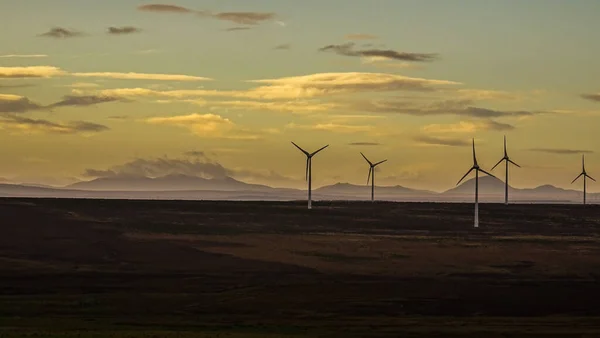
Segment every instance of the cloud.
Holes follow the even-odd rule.
[[[319,51],[324,52],[333,52],[339,55],[357,57],[383,57],[388,59],[415,62],[427,62],[432,61],[438,58],[437,54],[414,53],[404,52],[400,52],[392,50],[372,49],[358,50],[354,50],[355,44],[351,42],[340,45],[330,45],[320,48]]]
[[[203,13],[211,16],[216,19],[221,20],[233,22],[239,24],[252,25],[256,25],[263,22],[272,20],[276,18],[276,14],[271,12],[224,12],[212,14],[207,12]]]
[[[372,142],[351,142],[353,143],[348,143],[348,145],[353,146],[376,146],[381,145],[380,143]]]
[[[93,88],[100,87],[100,85],[96,83],[81,82],[77,82],[66,86],[67,87],[80,89],[89,88]]]
[[[600,93],[596,94],[582,94],[581,97],[585,99],[593,101],[600,102]]]
[[[455,91],[461,99],[482,101],[480,100],[516,100],[520,98],[520,95],[504,91],[490,90],[468,89],[460,89]]]
[[[106,95],[111,95],[131,97],[154,97],[178,99],[197,97],[230,97],[265,100],[283,100],[309,98],[339,94],[375,92],[416,91],[436,91],[438,86],[446,86],[459,85],[460,83],[449,81],[407,77],[399,75],[380,73],[368,73],[348,72],[346,73],[323,73],[274,79],[252,80],[247,82],[261,84],[260,86],[244,91],[191,90],[182,90],[160,91],[143,88],[122,88],[106,90],[100,92]]]
[[[60,76],[66,73],[60,69],[56,67],[50,66],[32,66],[30,67],[0,67],[0,78],[49,78],[55,76]]]
[[[237,126],[230,120],[215,114],[195,114],[164,117],[155,117],[144,120],[148,123],[160,125],[168,125],[180,127],[188,129],[196,135],[201,137],[251,140],[260,139],[258,135]]]
[[[68,95],[64,96],[62,100],[52,104],[47,107],[50,108],[60,107],[75,106],[89,106],[103,103],[112,102],[123,101],[123,99],[118,97],[110,96],[84,95],[78,96]]]
[[[379,68],[396,69],[420,69],[421,66],[413,63],[407,62],[399,62],[394,60],[390,60],[389,58],[378,56],[371,56],[367,57],[362,57],[361,62],[362,64],[374,66]]]
[[[136,33],[141,32],[141,29],[135,27],[129,26],[125,26],[123,27],[110,27],[107,29],[107,33],[113,35],[123,35]]]
[[[566,155],[577,154],[594,153],[594,151],[589,150],[573,149],[569,149],[547,148],[532,148],[534,149],[529,149],[530,151],[548,153],[553,154]]]
[[[0,89],[4,88],[8,89],[19,88],[23,88],[34,87],[34,85],[32,84],[12,84],[8,85],[0,84]]]
[[[208,179],[225,179],[231,177],[241,179],[246,182],[266,183],[270,185],[277,184],[301,184],[304,180],[296,180],[279,174],[272,170],[254,170],[243,168],[228,168],[207,156],[201,151],[192,151],[199,156],[195,156],[190,153],[188,158],[166,158],[168,157],[143,159],[138,158],[120,165],[113,166],[107,169],[86,169],[82,176],[94,178],[123,177],[149,177],[154,178],[172,175],[183,175]]]
[[[506,131],[516,129],[512,125],[491,120],[484,121],[463,121],[453,124],[431,124],[423,127],[422,129],[424,132],[435,133],[473,133],[477,131]]]
[[[456,85],[460,83],[449,81],[407,77],[399,75],[380,73],[370,73],[348,72],[346,73],[319,73],[310,75],[290,77],[276,79],[256,80],[250,82],[265,84],[269,85],[251,90],[252,93],[265,98],[276,98],[284,96],[291,97],[310,97],[344,93],[400,91],[402,90],[417,91],[430,91],[435,90],[435,86]]]
[[[301,129],[322,131],[326,131],[336,133],[357,133],[373,131],[374,127],[365,125],[366,126],[354,125],[343,124],[331,123],[320,123],[312,125],[300,125],[293,123],[291,123],[285,126],[286,129]]]
[[[43,58],[48,57],[48,55],[42,54],[21,54],[23,55],[15,54],[9,54],[5,55],[0,55],[0,58]]]
[[[448,146],[467,146],[471,143],[467,140],[455,138],[443,137],[438,137],[423,135],[414,136],[414,140],[419,143],[425,145]]]
[[[253,28],[250,27],[233,27],[225,29],[225,31],[234,31],[249,30]]]
[[[158,74],[138,73],[128,72],[130,73],[108,72],[96,72],[94,73],[72,73],[71,76],[82,77],[92,77],[103,78],[118,79],[141,80],[153,80],[176,81],[209,81],[213,79],[202,77],[185,75],[173,74]]]
[[[369,40],[378,39],[378,36],[370,34],[364,34],[358,33],[360,34],[349,34],[345,36],[346,39],[351,40]]]
[[[57,38],[69,38],[81,36],[83,35],[83,33],[76,31],[63,28],[59,27],[54,27],[47,32],[39,35],[39,36]]]
[[[269,102],[261,101],[218,101],[207,103],[205,104],[211,107],[224,107],[229,109],[250,110],[270,111],[279,112],[299,113],[314,112],[324,112],[339,107],[339,105],[332,103],[320,103],[305,101],[294,100],[292,101],[274,101]],[[204,100],[198,104],[205,105]]]
[[[44,107],[29,100],[28,98],[16,95],[4,94],[0,94],[0,113],[21,113],[26,112],[32,110],[36,110]]]
[[[129,118],[127,115],[112,115],[114,116],[109,116],[108,119],[115,120],[125,120]]]
[[[373,100],[368,102],[362,101],[354,104],[354,109],[365,111],[380,113],[393,113],[420,116],[452,115],[476,118],[519,117],[526,117],[544,114],[550,114],[550,111],[508,111],[483,108],[470,106],[473,102],[470,100],[446,100],[425,104],[416,104],[411,102],[396,100]]]
[[[197,157],[205,158],[208,156],[202,151],[198,151],[194,150],[196,151],[188,151],[184,152],[184,155],[188,156]]]
[[[164,13],[181,13],[179,14],[195,13],[203,17],[210,17],[219,20],[232,22],[245,25],[256,25],[263,22],[273,20],[276,18],[276,14],[271,12],[227,12],[213,13],[209,11],[197,11],[187,8],[175,5],[159,4],[150,4],[138,6],[138,10],[144,11]]]
[[[155,12],[168,13],[189,13],[193,12],[193,10],[183,7],[174,5],[158,4],[148,4],[146,5],[142,5],[138,6],[138,10],[145,11]]]
[[[290,50],[291,48],[291,44],[281,44],[276,46],[273,48],[276,50]]]
[[[107,170],[88,169],[82,174],[87,177],[110,177],[121,176],[150,177],[154,178],[169,175],[183,175],[207,178],[215,178],[220,179],[228,177],[232,172],[218,163],[206,161],[183,159],[155,158],[157,159],[136,159],[121,165],[114,166]]]
[[[109,127],[99,124],[82,121],[76,121],[65,123],[59,123],[41,119],[35,119],[12,115],[7,115],[3,116],[0,116],[0,128],[15,132],[36,133],[67,134],[87,134],[96,133],[109,130]]]

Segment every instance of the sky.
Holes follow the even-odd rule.
[[[310,152],[329,143],[329,147],[313,158],[313,185],[319,186],[341,182],[365,184],[369,168],[360,151],[373,161],[389,160],[377,168],[377,185],[395,185],[440,191],[451,188],[472,165],[471,140],[475,139],[478,162],[487,171],[503,157],[503,135],[507,137],[509,156],[523,168],[511,168],[511,185],[521,188],[550,184],[566,188],[581,188],[571,182],[581,171],[581,156],[585,154],[588,174],[600,176],[600,158],[598,154],[600,115],[600,28],[598,0],[380,0],[375,2],[354,0],[302,1],[280,0],[182,0],[173,2],[66,0],[2,1],[0,8],[0,180],[58,185],[120,174],[155,176],[183,173],[205,177],[230,176],[243,181],[281,187],[305,188],[304,174],[305,156],[289,142],[293,141]],[[587,191],[600,192],[600,185],[591,183]],[[503,178],[502,165],[492,172]]]

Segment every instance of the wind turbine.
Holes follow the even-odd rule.
[[[583,203],[585,206],[586,202],[586,178],[590,178],[591,180],[596,181],[596,180],[587,174],[585,168],[585,162],[584,155],[582,155],[582,172],[570,183],[572,184],[578,179],[582,176],[583,176]]]
[[[505,205],[508,205],[508,191],[509,185],[508,181],[509,177],[509,163],[521,168],[521,167],[510,159],[507,153],[506,140],[506,136],[504,136],[504,156],[497,164],[493,166],[491,170],[493,171],[495,167],[499,165],[502,161],[506,161],[505,166]]]
[[[478,198],[478,183],[479,171],[480,171],[490,176],[495,178],[495,176],[491,174],[480,168],[477,162],[475,150],[474,138],[473,141],[473,165],[465,175],[458,181],[457,186],[461,183],[467,175],[469,175],[474,169],[476,173],[475,182],[475,201],[474,222],[474,226],[476,229],[479,225],[479,221]]]
[[[367,185],[369,184],[369,180],[371,180],[371,201],[374,202],[374,192],[375,182],[374,184],[375,178],[375,167],[378,165],[387,161],[387,159],[379,162],[375,163],[370,162],[365,155],[361,152],[362,157],[366,160],[370,167],[367,181]]]
[[[312,162],[312,157],[322,150],[328,147],[328,145],[325,146],[317,150],[312,153],[309,153],[303,149],[293,142],[291,142],[292,144],[305,154],[307,158],[306,165],[306,179],[308,182],[308,209],[311,209],[312,205],[311,192],[311,184],[312,182],[311,177],[312,172],[311,168]]]

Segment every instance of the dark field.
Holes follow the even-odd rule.
[[[481,205],[481,229],[472,229],[472,204],[318,202],[310,212],[304,203],[266,202],[209,202],[29,199],[0,199],[0,337],[380,337],[600,337],[600,206],[560,205]]]

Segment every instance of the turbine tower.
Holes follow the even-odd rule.
[[[512,164],[520,168],[522,168],[521,167],[510,159],[507,153],[506,140],[506,136],[504,136],[504,156],[491,170],[493,171],[501,162],[506,161],[505,166],[505,205],[508,205],[508,191],[509,185],[508,181],[509,177],[509,164]]]
[[[467,175],[469,175],[474,169],[476,174],[475,179],[475,201],[474,222],[474,226],[476,229],[479,225],[479,221],[478,198],[478,185],[479,171],[480,171],[490,176],[495,178],[495,176],[491,174],[480,168],[477,162],[475,150],[474,138],[473,140],[473,165],[465,175],[458,181],[457,186],[461,183]]]
[[[387,161],[387,159],[376,163],[373,163],[367,159],[367,157],[361,152],[362,157],[366,160],[370,167],[367,181],[367,185],[369,184],[369,180],[371,180],[371,201],[374,202],[374,198],[375,176],[375,167],[378,165]]]
[[[585,162],[584,155],[582,155],[582,172],[570,183],[572,184],[578,179],[582,176],[583,176],[583,203],[585,206],[586,202],[586,178],[588,178],[594,181],[596,181],[596,180],[587,174],[585,168]]]
[[[312,172],[311,168],[312,164],[312,157],[322,150],[328,147],[328,145],[325,146],[317,150],[312,153],[309,153],[303,149],[293,142],[291,142],[292,144],[305,154],[307,158],[306,163],[306,179],[308,182],[308,209],[312,209],[311,187],[312,188],[311,184],[312,182]]]

